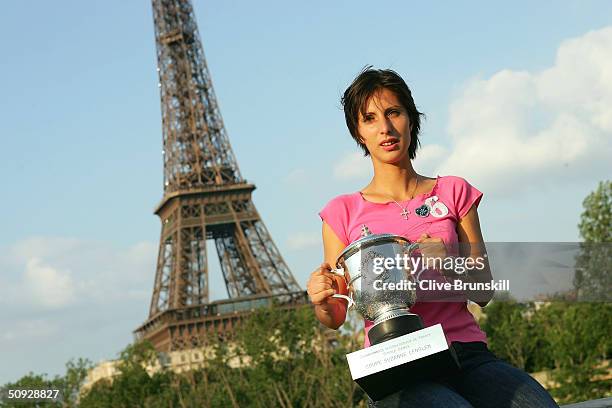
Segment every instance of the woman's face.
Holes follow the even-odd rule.
[[[398,163],[406,157],[410,143],[411,126],[407,111],[401,104],[395,93],[384,88],[375,93],[368,102],[365,115],[359,114],[358,132],[371,155],[372,159],[385,163]]]

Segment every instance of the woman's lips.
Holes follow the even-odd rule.
[[[399,146],[398,145],[399,141],[397,140],[393,140],[391,141],[390,141],[380,145],[382,149],[386,151],[390,151],[397,150]]]

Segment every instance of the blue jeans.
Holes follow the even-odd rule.
[[[369,401],[369,407],[384,408],[392,407],[403,408],[413,407],[424,408],[529,408],[553,408],[558,406],[549,394],[541,385],[525,372],[499,359],[488,350],[485,343],[479,342],[461,343],[453,341],[461,367],[458,374],[439,378],[434,381],[423,381],[409,385],[401,391],[391,395],[376,403]]]

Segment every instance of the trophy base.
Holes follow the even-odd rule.
[[[423,329],[424,325],[420,317],[415,314],[404,314],[389,319],[376,324],[368,330],[368,338],[371,345],[375,345],[391,339]]]
[[[361,387],[372,400],[378,401],[398,391],[415,382],[437,378],[458,372],[459,365],[454,348],[448,345],[441,326],[438,324],[394,338],[347,355],[349,366],[353,380]]]

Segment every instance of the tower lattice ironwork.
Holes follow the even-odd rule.
[[[255,186],[242,178],[223,123],[206,63],[193,9],[189,0],[152,0],[161,100],[163,139],[164,195],[155,212],[160,218],[162,225],[154,287],[148,320],[135,331],[137,337],[151,340],[157,349],[165,351],[196,346],[209,334],[230,331],[238,319],[256,307],[271,303],[292,307],[305,303],[306,297],[288,268],[250,198]],[[214,240],[229,300],[209,302],[208,270],[206,242],[209,238]]]

